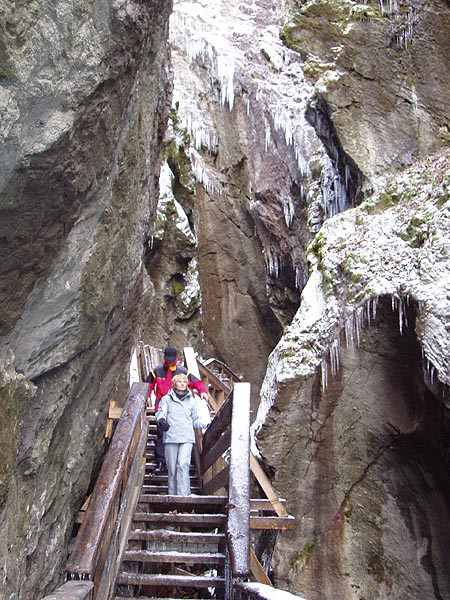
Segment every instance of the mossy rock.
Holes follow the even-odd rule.
[[[11,364],[0,366],[0,413],[2,416],[2,424],[0,430],[0,509],[8,495],[9,483],[15,464],[19,438],[23,420],[28,402],[34,394],[36,389],[34,385],[22,375],[17,373],[14,369]]]

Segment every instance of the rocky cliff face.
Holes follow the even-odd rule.
[[[259,448],[274,470],[274,485],[291,501],[298,520],[297,532],[280,536],[277,544],[275,574],[280,584],[313,600],[334,595],[343,598],[447,598],[450,592],[446,560],[449,552],[448,485],[449,395],[450,374],[448,325],[450,276],[447,244],[450,222],[449,153],[430,159],[390,181],[387,189],[326,223],[310,248],[312,273],[302,297],[300,310],[271,356],[257,423]]]
[[[310,598],[440,598],[448,595],[445,561],[448,513],[443,494],[448,440],[448,339],[447,314],[448,258],[446,251],[448,186],[443,177],[448,165],[449,72],[447,67],[449,12],[446,2],[280,2],[182,2],[175,2],[171,34],[174,70],[174,124],[183,141],[181,159],[191,199],[186,213],[195,237],[205,348],[230,363],[258,388],[268,350],[281,335],[281,340],[269,360],[257,423],[257,442],[266,461],[272,466],[276,488],[286,497],[300,525],[293,535],[281,535],[275,553],[274,577],[280,586]],[[391,175],[418,163],[399,180],[387,181]],[[183,185],[174,185],[181,206],[186,207]],[[181,166],[169,161],[176,180]],[[348,348],[340,343],[347,334]]]
[[[196,259],[203,302],[200,317],[206,343],[198,349],[235,364],[257,388],[264,372],[264,360],[299,306],[299,293],[308,277],[305,249],[326,218],[360,202],[366,193],[381,184],[387,171],[396,170],[440,147],[447,138],[448,97],[441,91],[448,87],[448,72],[446,68],[448,11],[445,4],[391,4],[340,2],[187,2],[175,1],[171,31],[174,71],[173,117],[182,148],[179,161],[170,159],[176,181],[174,192],[185,207],[186,189],[177,179],[181,173],[191,192],[187,215],[198,247]],[[168,290],[174,277],[183,280],[183,268],[166,265],[168,272],[163,289]],[[188,344],[191,334],[185,335],[186,321],[172,331],[176,339]],[[434,93],[427,82],[430,60],[433,64]]]
[[[0,44],[0,149],[1,341],[1,380],[0,553],[1,598],[37,598],[60,583],[74,516],[87,489],[94,461],[101,451],[108,401],[124,399],[127,387],[126,368],[133,345],[140,333],[151,298],[151,286],[143,264],[145,239],[155,211],[155,195],[170,93],[166,39],[171,1],[138,2],[134,1],[41,2],[15,3],[1,1]]]
[[[129,354],[141,331],[153,345],[188,344],[226,361],[258,390],[264,377],[261,409],[255,427],[259,449],[272,469],[275,485],[299,521],[296,532],[280,536],[275,552],[274,576],[278,585],[307,598],[443,598],[449,595],[445,566],[449,540],[448,511],[443,494],[448,443],[448,181],[448,52],[449,8],[444,1],[373,2],[240,0],[175,2],[171,28],[174,86],[170,125],[166,132],[170,75],[166,41],[170,1],[104,0],[14,3],[0,0],[0,119],[1,369],[0,564],[1,598],[37,598],[60,583],[72,523],[101,447],[108,401],[124,398]],[[163,144],[165,153],[159,206],[155,197]],[[409,165],[404,175],[386,181]]]

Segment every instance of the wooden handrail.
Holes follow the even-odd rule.
[[[73,549],[65,568],[70,578],[93,580],[95,585],[94,598],[104,597],[97,595],[101,578],[108,555],[108,551],[120,524],[117,520],[135,509],[132,503],[137,502],[137,495],[132,493],[127,485],[132,479],[138,485],[139,475],[143,476],[143,470],[133,465],[141,460],[140,453],[144,454],[145,443],[141,442],[147,438],[148,423],[145,417],[145,407],[148,394],[148,383],[134,383],[129,393],[121,416],[118,423],[89,503],[85,518],[75,541]],[[131,503],[128,511],[122,502]]]

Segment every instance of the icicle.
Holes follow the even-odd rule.
[[[323,392],[327,391],[328,383],[328,368],[326,359],[321,360],[321,387]]]
[[[251,103],[248,94],[244,94],[246,95],[243,95],[244,102],[246,107],[246,112],[248,116],[250,112],[250,107]]]
[[[333,376],[337,374],[339,370],[340,362],[340,339],[338,336],[333,342],[330,347],[330,355],[331,373]]]
[[[265,151],[267,151],[271,145],[271,135],[270,126],[268,121],[266,117],[264,117],[265,138]]]
[[[354,322],[355,322],[356,337],[357,343],[358,348],[360,344],[361,331],[364,324],[363,321],[363,308],[359,306],[356,310],[355,318]]]
[[[273,278],[278,280],[281,269],[281,261],[279,257],[275,255],[275,257],[269,250],[266,254],[266,263],[269,276],[273,277]]]
[[[303,272],[303,270],[298,267],[295,267],[295,285],[296,289],[301,290],[305,285],[305,280],[306,278]]]
[[[295,214],[295,209],[293,201],[291,197],[286,198],[282,201],[284,213],[285,222],[287,227],[290,228]]]
[[[372,315],[374,321],[376,318],[377,311],[379,299],[379,296],[377,296],[373,298],[372,307]]]
[[[345,331],[346,344],[352,347],[354,346],[354,316],[352,312],[347,318],[344,325]]]

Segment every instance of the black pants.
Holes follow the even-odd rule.
[[[155,444],[155,457],[158,465],[164,466],[166,465],[164,449],[162,438],[163,433],[160,429],[158,424],[157,426],[157,438]]]

